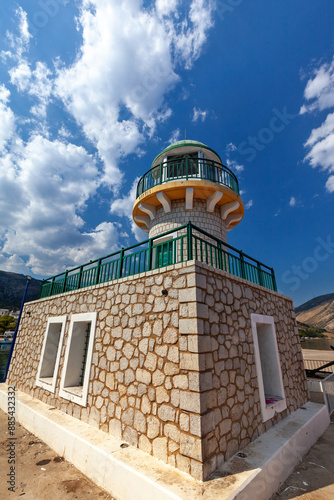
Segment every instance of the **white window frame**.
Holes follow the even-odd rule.
[[[278,349],[275,325],[273,317],[264,315],[255,314],[251,314],[251,320],[257,376],[258,380],[260,401],[262,413],[263,422],[267,421],[277,413],[281,412],[287,408]],[[265,385],[277,394],[268,394],[281,399],[273,403],[269,404],[266,403]],[[259,342],[259,335],[258,326],[264,331],[261,334],[260,342],[263,342],[263,335],[266,335],[266,347],[263,343],[260,349]],[[261,349],[266,349],[265,356],[260,354]],[[271,382],[267,379],[271,376]],[[268,377],[264,380],[264,376]]]
[[[85,407],[87,404],[88,389],[90,378],[91,366],[95,336],[97,313],[92,313],[85,313],[72,315],[69,330],[68,338],[66,347],[65,356],[60,385],[59,396]],[[78,333],[75,329],[75,325],[78,323],[88,323],[91,322],[87,352],[84,376],[82,385],[66,385],[66,379],[71,376],[70,370],[73,368],[73,359],[76,353],[74,346],[74,342],[78,339],[77,335],[82,335],[84,331]]]
[[[40,359],[36,379],[36,385],[50,392],[54,393],[58,374],[61,352],[65,332],[67,315],[63,316],[57,316],[48,318]],[[53,359],[52,365],[54,366],[52,376],[43,377],[43,370],[45,370],[48,358],[50,349]],[[56,324],[61,325],[60,329],[60,333],[57,346],[55,345],[51,326]]]

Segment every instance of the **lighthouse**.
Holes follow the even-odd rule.
[[[190,222],[205,231],[226,243],[226,232],[231,230],[242,220],[244,213],[244,206],[240,195],[237,177],[229,168],[224,165],[218,153],[208,146],[198,141],[185,139],[169,146],[156,156],[150,169],[141,178],[138,183],[136,200],[133,209],[133,218],[136,224],[152,238]]]

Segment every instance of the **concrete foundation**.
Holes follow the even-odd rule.
[[[259,500],[268,500],[288,476],[294,467],[323,433],[329,424],[328,410],[325,406],[310,402],[290,415],[252,443],[244,448],[242,456],[235,455],[204,483],[198,481],[155,458],[132,446],[122,447],[124,443],[119,439],[109,436],[93,427],[22,392],[17,390],[15,417],[24,427],[44,441],[59,454],[63,456],[97,484],[121,500],[175,499],[209,500],[213,499],[228,500],[247,500],[255,498]],[[7,412],[7,385],[0,384],[0,408]]]

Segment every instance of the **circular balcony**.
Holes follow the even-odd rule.
[[[233,172],[226,166],[213,160],[196,158],[185,158],[183,157],[161,162],[160,164],[152,168],[143,175],[138,182],[136,198],[140,197],[145,192],[157,186],[170,182],[181,180],[196,180],[209,181],[230,188],[239,196],[239,187],[237,178]]]

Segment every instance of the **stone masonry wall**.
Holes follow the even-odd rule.
[[[193,301],[197,308],[197,335],[187,335],[187,356],[189,361],[182,369],[196,362],[199,367],[199,377],[198,402],[200,406],[202,447],[203,474],[205,478],[233,455],[289,414],[308,401],[308,391],[293,303],[292,299],[200,263],[196,264],[196,289],[187,291],[187,301]],[[259,395],[251,325],[251,313],[273,316],[275,325],[283,382],[288,408],[263,424]],[[191,410],[191,401],[188,405],[181,408]],[[198,354],[198,358],[191,359],[193,352]]]
[[[23,314],[8,378],[9,383],[54,407],[118,437],[202,481],[221,463],[307,400],[306,384],[292,303],[290,299],[203,264],[192,261],[26,304]],[[262,424],[250,321],[250,312],[274,316],[288,406],[286,411],[266,423]],[[58,396],[71,313],[98,312],[87,406],[83,407]],[[36,386],[35,382],[48,316],[68,315],[55,394]],[[162,295],[162,289],[169,291],[167,296]]]
[[[226,231],[225,224],[220,215],[220,207],[216,206],[214,212],[210,213],[206,211],[206,200],[193,199],[193,210],[186,210],[185,205],[185,200],[172,200],[172,209],[170,213],[165,213],[163,207],[158,207],[157,210],[155,219],[151,222],[149,237],[151,238],[175,228],[188,223],[189,219],[194,224],[220,239],[226,242]]]

